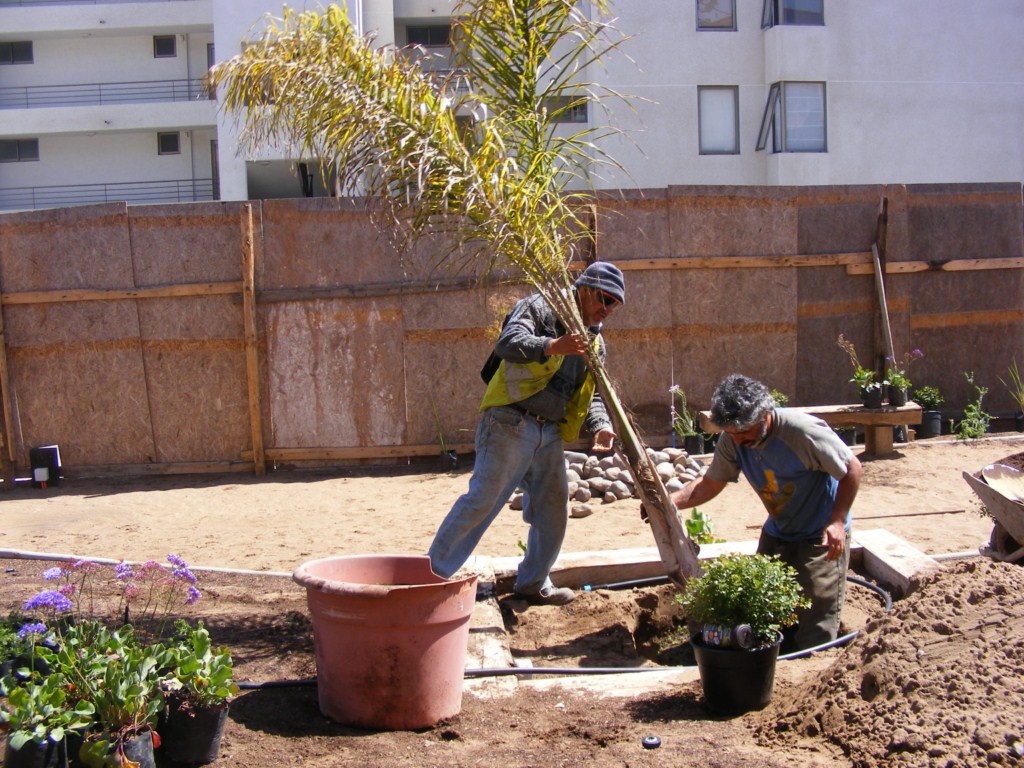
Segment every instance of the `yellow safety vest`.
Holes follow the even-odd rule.
[[[543,362],[531,363],[512,363],[502,360],[497,371],[489,382],[480,407],[481,412],[489,408],[519,402],[543,390],[551,378],[560,367],[564,356],[555,354]],[[567,404],[565,419],[558,424],[562,439],[566,442],[572,442],[577,439],[588,412],[596,387],[595,381],[588,370],[584,381]]]

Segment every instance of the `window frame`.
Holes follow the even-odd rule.
[[[158,155],[162,156],[181,155],[181,141],[180,132],[175,131],[169,132],[157,132],[157,141]],[[175,150],[165,149],[163,142],[173,136],[175,143]]]
[[[701,7],[701,0],[695,0],[696,27],[697,31],[722,31],[726,32],[731,31],[737,31],[738,27],[737,23],[736,0],[719,0],[722,2],[728,2],[731,6],[730,18],[731,18],[729,25],[702,24]]]
[[[800,2],[802,0],[764,0],[761,26],[763,30],[776,26],[825,26],[824,7],[824,0],[810,0],[818,3],[818,9],[810,13],[815,13],[816,19],[812,21],[785,21],[785,13],[795,13],[797,9],[786,7],[787,3]]]
[[[39,138],[15,138],[13,139],[0,139],[0,147],[6,146],[14,150],[12,157],[8,158],[0,150],[0,163],[27,162],[40,161]]]
[[[405,26],[406,45],[417,45],[428,49],[437,48],[446,48],[451,46],[452,28],[452,24],[413,24]],[[427,31],[428,42],[416,42],[410,39],[412,30],[423,30]],[[444,29],[446,33],[442,42],[430,40],[431,32]]]
[[[549,122],[556,124],[589,124],[589,99],[583,94],[572,96],[561,96],[547,97],[544,101],[544,106],[549,116]]]
[[[828,153],[828,143],[827,84],[823,81],[780,81],[771,84],[758,136],[756,151],[766,149],[769,136],[772,140],[772,153]],[[821,99],[821,148],[808,149],[804,148],[794,149],[790,147],[792,140],[789,136],[786,90],[787,85],[820,85]]]
[[[698,111],[698,153],[703,156],[726,155],[737,155],[741,153],[740,143],[739,87],[735,85],[697,85]],[[711,91],[727,91],[732,93],[733,144],[732,148],[723,150],[713,149],[705,149],[705,137],[704,108],[702,102],[702,94]]]
[[[17,40],[15,41],[0,41],[0,65],[34,64],[34,52],[33,41],[29,40]],[[24,55],[27,48],[27,57]],[[21,51],[21,56],[16,55]]]
[[[153,52],[154,58],[177,58],[177,39],[176,35],[153,35]],[[170,41],[173,50],[169,53],[160,51],[160,42]]]

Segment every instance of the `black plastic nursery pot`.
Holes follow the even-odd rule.
[[[749,650],[733,648],[718,648],[705,645],[700,635],[696,634],[690,640],[700,675],[707,707],[718,714],[733,715],[763,709],[770,701],[773,693],[775,670],[782,638],[781,633],[774,645]]]

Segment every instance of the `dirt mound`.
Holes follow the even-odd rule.
[[[841,748],[857,767],[1024,765],[1024,602],[1024,568],[982,559],[956,564],[932,579],[924,581],[916,592],[897,603],[891,612],[873,620],[829,671],[774,702],[760,714],[756,733],[761,744],[785,747],[823,739]]]

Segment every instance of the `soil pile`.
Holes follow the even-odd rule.
[[[1024,568],[982,559],[960,563],[920,585],[919,589],[896,604],[892,612],[870,622],[845,655],[826,673],[776,702],[761,714],[756,736],[763,744],[784,747],[824,739],[841,748],[858,768],[890,766],[965,766],[1024,765],[1024,602]]]

